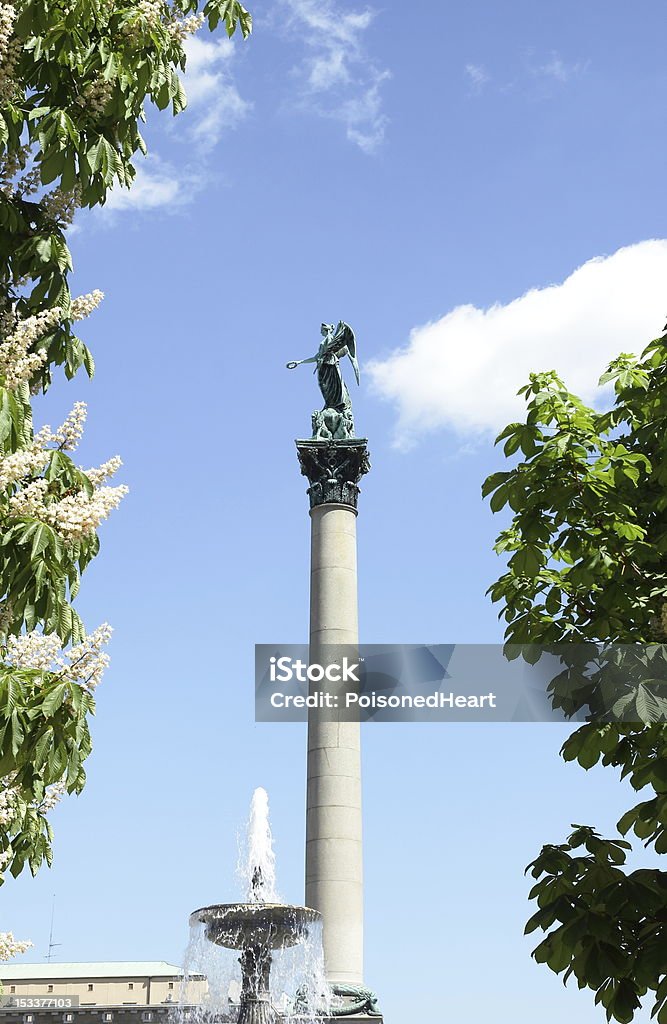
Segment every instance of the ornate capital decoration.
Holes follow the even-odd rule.
[[[307,492],[309,496],[311,509],[324,504],[344,504],[356,510],[359,491],[358,481],[371,469],[366,438],[348,438],[344,440],[297,440],[296,445],[302,474],[308,478],[310,485]]]

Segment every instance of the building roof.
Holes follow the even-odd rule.
[[[73,962],[67,963],[45,962],[37,964],[23,963],[19,964],[9,963],[2,965],[1,974],[4,982],[15,980],[70,979],[78,978],[159,977],[179,977],[183,975],[182,968],[164,961],[120,961],[118,962]]]

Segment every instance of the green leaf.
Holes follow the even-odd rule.
[[[539,572],[545,560],[544,552],[537,545],[528,543],[526,544],[515,553],[510,560],[510,564],[515,573],[532,577],[536,576]]]
[[[508,490],[506,485],[500,485],[493,494],[490,501],[490,507],[493,512],[498,512],[507,504],[508,498]]]
[[[45,550],[53,540],[54,535],[52,529],[43,523],[38,523],[32,535],[32,541],[31,558],[34,558]]]
[[[497,472],[487,477],[482,487],[482,497],[487,497],[490,493],[494,491],[509,478],[511,474],[507,472]]]

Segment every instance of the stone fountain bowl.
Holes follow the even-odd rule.
[[[206,925],[206,938],[215,944],[233,949],[241,949],[257,945],[277,949],[292,947],[309,934],[309,926],[321,920],[321,914],[311,908],[280,904],[255,902],[249,903],[213,905],[195,910],[190,916],[190,924],[200,922]]]

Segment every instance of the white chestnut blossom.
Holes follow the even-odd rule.
[[[7,961],[18,955],[22,954],[34,944],[30,941],[16,940],[11,932],[0,932],[0,961]]]
[[[81,203],[80,187],[76,185],[69,189],[63,189],[57,186],[50,191],[43,191],[39,164],[34,162],[34,146],[28,143],[21,146],[10,149],[3,154],[0,160],[0,191],[9,197],[18,195],[24,198],[39,192],[43,192],[38,201],[45,215],[62,229],[70,226]]]
[[[11,149],[5,152],[0,163],[0,189],[8,196],[17,191],[23,193],[35,191],[23,186],[24,179],[19,177],[20,172],[24,171],[31,159],[32,147],[29,142],[21,146]]]
[[[113,487],[102,486],[95,489],[91,495],[81,492],[67,496],[45,506],[40,518],[54,528],[65,540],[76,541],[94,533],[97,528],[119,505],[122,499],[129,490],[124,484]]]
[[[167,29],[173,38],[179,43],[183,43],[188,35],[192,35],[198,31],[204,23],[205,17],[203,13],[199,13],[182,19],[175,18],[167,24]]]
[[[48,454],[41,443],[36,439],[29,447],[6,455],[0,455],[0,489],[3,489],[19,481],[32,476],[43,470]]]
[[[66,793],[66,782],[64,779],[46,788],[44,796],[39,805],[39,809],[41,813],[46,814],[52,810],[58,804],[60,800]]]
[[[98,686],[109,663],[109,658],[104,649],[111,639],[112,629],[107,623],[103,623],[90,633],[80,643],[65,649],[60,638],[56,633],[45,634],[35,630],[16,636],[9,636],[6,643],[7,649],[6,661],[17,668],[31,668],[49,672],[92,691]]]
[[[0,781],[0,828],[5,834],[5,842],[13,828],[17,828],[17,816],[20,812],[19,791],[13,786],[14,776],[10,775]],[[61,779],[56,783],[46,787],[42,799],[32,806],[43,816],[52,811],[66,793],[67,789],[66,779]],[[6,869],[13,859],[14,851],[10,841],[5,849],[0,852],[0,883]]]
[[[77,104],[84,108],[95,117],[102,115],[112,96],[114,87],[112,82],[100,77],[86,84],[77,100]]]
[[[143,41],[147,32],[162,25],[166,10],[166,6],[163,0],[139,0],[134,13],[131,18],[126,21],[123,29],[123,33],[128,41],[140,45]]]
[[[62,653],[62,641],[56,633],[45,634],[34,630],[17,636],[9,636],[7,640],[7,662],[18,668],[30,668],[42,671],[47,671],[51,669],[56,659]]]
[[[58,187],[44,195],[40,201],[40,205],[48,217],[62,228],[68,227],[72,222],[75,214],[81,203],[80,187],[76,186],[66,191]]]
[[[78,321],[86,318],[99,306],[104,297],[104,293],[97,288],[91,292],[73,299],[71,303],[71,309],[69,319],[73,321]]]
[[[86,469],[84,472],[93,485],[97,486],[113,476],[122,466],[122,459],[118,456],[114,456],[98,467]]]
[[[165,12],[165,5],[164,0],[139,0],[136,6],[136,14],[149,22],[154,22],[160,19]]]
[[[76,403],[72,411],[55,433],[47,424],[35,434],[33,440],[24,448],[8,454],[0,454],[0,489],[8,487],[21,481],[27,481],[21,491],[12,496],[19,505],[25,502],[34,507],[39,488],[30,487],[35,482],[30,479],[43,471],[53,446],[63,449],[75,447],[81,435],[86,413],[85,403]],[[47,488],[42,488],[45,495]]]
[[[16,9],[13,3],[2,3],[0,6],[0,61],[4,58],[10,43],[16,18]]]
[[[13,37],[13,29],[17,14],[15,4],[1,3],[0,8],[0,103],[4,103],[14,99],[17,92],[16,67],[22,46],[21,41]]]
[[[16,813],[17,791],[11,784],[13,781],[13,776],[7,776],[0,784],[0,829],[11,823]],[[11,857],[11,850],[8,855]],[[5,858],[6,852],[3,856]],[[0,868],[1,873],[2,867]]]
[[[9,498],[8,505],[11,516],[24,516],[38,518],[44,507],[44,502],[48,487],[48,481],[40,478],[29,483]]]
[[[21,320],[14,319],[9,333],[0,340],[0,376],[4,377],[4,386],[14,390],[24,381],[29,381],[45,362],[47,357],[46,351],[38,346],[38,342],[53,330],[65,318],[62,310],[54,307]],[[73,299],[67,319],[74,322],[84,319],[98,307],[104,296],[101,291],[95,290],[90,293]],[[12,314],[5,314],[11,319]]]
[[[46,350],[29,351],[37,342],[55,328],[63,317],[58,308],[50,308],[18,322],[12,331],[0,343],[0,373],[4,378],[6,388],[15,389],[23,381],[29,381],[46,361]]]
[[[50,438],[51,442],[56,443],[59,448],[66,451],[75,451],[82,437],[87,416],[87,408],[86,403],[79,401],[74,406],[63,423]]]
[[[85,403],[77,402],[63,424],[55,432],[46,424],[34,437],[32,442],[24,449],[5,455],[0,454],[0,489],[14,487],[14,492],[7,497],[6,509],[10,516],[28,516],[52,527],[65,541],[74,542],[91,535],[119,504],[129,489],[124,485],[109,486],[106,482],[122,465],[121,459],[116,455],[98,467],[83,471],[94,486],[91,494],[82,488],[57,499],[49,492],[49,483],[41,476],[54,448],[74,452],[82,435],[87,411]]]

